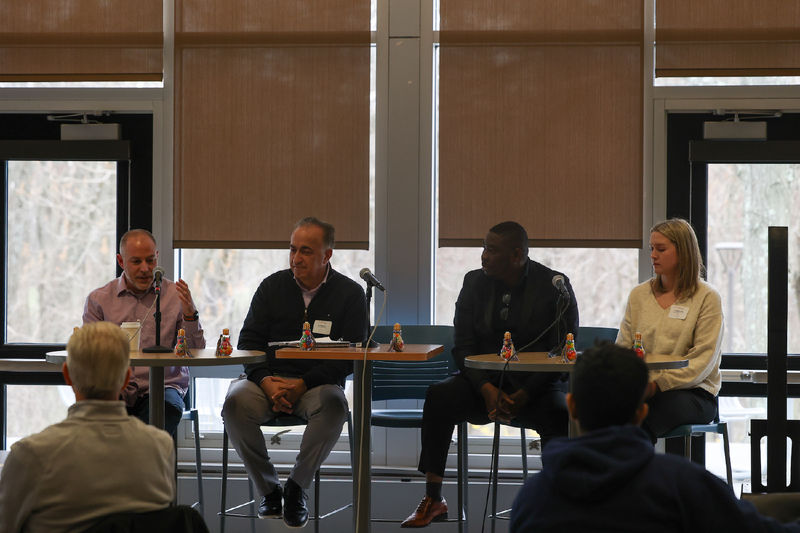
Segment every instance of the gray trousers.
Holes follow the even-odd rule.
[[[260,428],[261,424],[283,414],[272,411],[273,403],[259,386],[243,377],[232,381],[221,412],[230,441],[243,461],[249,476],[262,496],[267,495],[280,483],[276,470],[269,457],[265,440]],[[330,453],[341,433],[347,417],[348,407],[343,389],[337,385],[321,385],[308,390],[296,403],[293,414],[308,421],[295,464],[288,476],[301,487],[309,488],[317,470]]]

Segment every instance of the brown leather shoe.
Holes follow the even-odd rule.
[[[406,520],[401,523],[401,527],[408,528],[424,527],[428,525],[433,521],[439,521],[447,519],[448,506],[444,498],[440,501],[436,501],[425,495],[414,512]]]

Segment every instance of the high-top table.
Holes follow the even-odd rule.
[[[509,361],[506,370],[513,372],[544,372],[571,373],[574,369],[574,362],[564,362],[561,356],[549,357],[547,352],[517,352],[518,361]],[[470,368],[499,371],[505,367],[506,361],[497,354],[481,354],[465,357],[465,366]],[[648,369],[654,370],[682,368],[688,366],[688,360],[669,355],[647,354],[645,359]],[[571,419],[568,427],[569,435],[572,436],[577,432],[574,423]]]
[[[370,430],[372,391],[372,361],[426,361],[443,352],[443,345],[415,344],[405,344],[403,352],[388,351],[388,344],[373,348],[331,348],[319,347],[310,351],[293,348],[283,348],[276,351],[276,357],[291,359],[348,360],[354,361],[354,379],[353,402],[355,441],[357,450],[356,463],[353,467],[357,486],[354,492],[354,507],[355,529],[356,533],[365,533],[370,531],[371,517],[371,437]]]
[[[561,356],[549,357],[547,352],[518,352],[518,361],[507,361],[495,353],[469,356],[465,357],[465,366],[469,368],[498,371],[504,368],[508,371],[515,372],[542,372],[571,373],[574,369],[574,362],[565,362]],[[647,354],[645,361],[649,369],[653,370],[682,368],[688,366],[688,360],[679,358],[675,356]],[[568,434],[571,438],[577,434],[577,428],[574,421],[570,419],[568,427]],[[499,451],[496,440],[493,446],[493,454],[495,465]],[[496,508],[497,491],[494,487],[492,509]]]
[[[575,363],[564,362],[560,356],[549,358],[547,352],[518,352],[519,361],[510,361],[507,370],[523,372],[572,372]],[[506,361],[497,354],[483,354],[465,357],[465,367],[487,370],[501,370],[505,365]],[[669,355],[646,354],[645,362],[650,370],[671,369],[682,368],[688,366],[688,360]]]
[[[130,366],[150,366],[149,379],[149,398],[150,420],[151,425],[164,429],[164,397],[165,377],[164,368],[175,366],[215,366],[247,364],[261,362],[267,359],[264,351],[242,350],[234,350],[230,356],[216,356],[214,347],[204,349],[191,349],[191,356],[178,356],[173,353],[143,353],[139,351],[130,353]],[[46,357],[47,362],[60,364],[66,361],[67,354],[66,350],[47,352]]]

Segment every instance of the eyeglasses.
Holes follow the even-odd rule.
[[[505,292],[502,297],[501,300],[504,306],[500,311],[500,316],[502,320],[508,320],[510,302],[511,300],[511,292]]]

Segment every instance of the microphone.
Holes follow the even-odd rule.
[[[556,315],[554,320],[533,340],[521,348],[516,348],[518,353],[524,351],[538,342],[548,332],[561,321],[564,314],[569,307],[571,298],[565,283],[565,279],[563,275],[558,274],[552,277],[552,284],[559,292],[559,297],[556,303]],[[558,342],[557,346],[548,352],[548,357],[560,356],[563,340]],[[557,336],[560,337],[560,328],[557,332]]]
[[[155,345],[141,349],[143,353],[168,353],[173,352],[171,348],[161,345],[161,316],[160,297],[162,281],[165,271],[162,267],[158,266],[153,271],[155,291],[155,297],[154,304],[156,309],[154,314],[155,324]]]
[[[384,292],[386,291],[385,287],[381,283],[374,275],[370,270],[370,269],[365,267],[361,269],[359,274],[362,279],[369,285],[373,286]]]
[[[568,290],[565,284],[565,280],[562,275],[558,274],[552,278],[552,283],[554,287],[556,287],[560,294],[562,296],[568,300],[570,299],[570,295]]]
[[[158,266],[154,269],[154,277],[155,291],[160,293],[161,288],[162,280],[164,273],[165,275],[165,271],[162,267]]]

